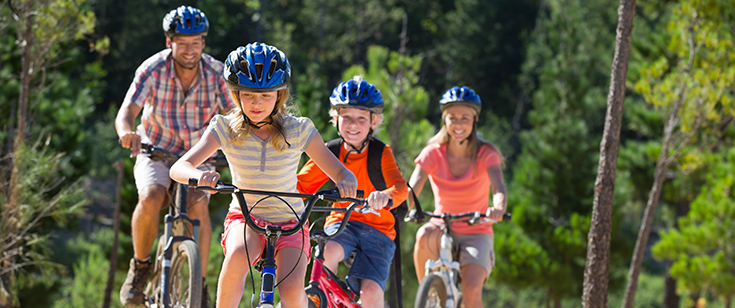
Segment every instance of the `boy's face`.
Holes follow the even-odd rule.
[[[202,56],[203,50],[205,46],[205,42],[204,37],[200,35],[194,36],[183,36],[179,35],[172,38],[167,38],[167,46],[172,49],[172,56],[177,66],[186,69],[191,70],[196,68]]]
[[[372,121],[370,111],[362,109],[342,107],[338,111],[337,124],[338,122],[338,130],[340,134],[346,142],[355,146],[359,146],[366,138],[371,129],[375,125],[377,125],[376,121]]]

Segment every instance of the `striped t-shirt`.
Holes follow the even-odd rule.
[[[230,118],[222,115],[216,115],[212,120],[209,126],[227,158],[232,175],[234,184],[239,188],[256,190],[277,191],[298,193],[297,186],[297,171],[301,155],[306,149],[317,131],[310,118],[287,116],[284,122],[284,132],[289,145],[283,151],[279,151],[273,147],[270,140],[273,136],[263,140],[251,133],[246,136],[241,147],[231,142],[232,139],[228,132]],[[255,216],[260,219],[276,223],[297,219],[287,205],[277,198],[268,198],[260,202],[251,212]],[[303,201],[299,198],[283,198],[299,216],[303,211],[304,207]],[[264,196],[243,194],[250,208]],[[234,197],[229,209],[240,210],[240,205]]]
[[[144,138],[156,146],[170,151],[181,156],[195,144],[199,141],[212,117],[220,110],[224,111],[236,106],[230,95],[222,74],[224,67],[223,63],[206,54],[202,54],[199,64],[198,76],[189,88],[188,93],[184,93],[180,82],[176,76],[173,59],[171,55],[171,49],[166,49],[148,58],[139,67],[125,97],[126,102],[130,101],[143,108],[139,131]]]

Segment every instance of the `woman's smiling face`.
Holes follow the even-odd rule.
[[[264,121],[269,117],[275,107],[278,95],[276,91],[259,93],[253,92],[240,91],[239,96],[242,110],[252,123],[256,123]]]
[[[469,106],[461,104],[457,104],[449,106],[445,110],[445,115],[444,119],[447,130],[451,138],[458,140],[464,140],[468,138],[472,132],[475,119],[475,110]]]

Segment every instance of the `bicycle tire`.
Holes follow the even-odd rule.
[[[328,306],[327,297],[323,290],[310,286],[304,289],[307,295],[309,307],[312,308],[327,308]]]
[[[431,273],[425,277],[420,283],[415,301],[414,307],[417,308],[433,307],[440,308],[446,308],[447,297],[447,289],[444,280],[438,274]]]
[[[172,258],[171,279],[169,294],[172,308],[198,308],[201,306],[202,286],[201,261],[197,244],[192,240],[184,240],[179,244]]]
[[[160,290],[161,288],[161,284],[160,280],[162,272],[162,266],[161,262],[165,243],[165,239],[163,235],[161,235],[158,240],[157,247],[155,253],[155,257],[153,260],[154,264],[154,268],[150,280],[146,286],[144,294],[145,294],[147,306],[148,308],[151,303],[155,305],[151,307],[162,307],[162,299]]]

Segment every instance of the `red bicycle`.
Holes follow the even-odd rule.
[[[346,283],[324,265],[324,250],[327,241],[342,233],[353,210],[363,213],[371,213],[380,216],[380,213],[364,205],[353,203],[349,207],[343,208],[329,208],[329,211],[344,211],[345,213],[339,228],[334,234],[328,234],[323,230],[310,230],[310,240],[317,242],[317,247],[312,264],[312,269],[309,283],[305,290],[308,297],[315,307],[322,308],[357,308],[362,307],[357,300],[358,295],[351,290]],[[313,211],[322,211],[324,210],[315,208]],[[387,300],[384,307],[388,307]],[[315,222],[310,229],[313,229]]]

